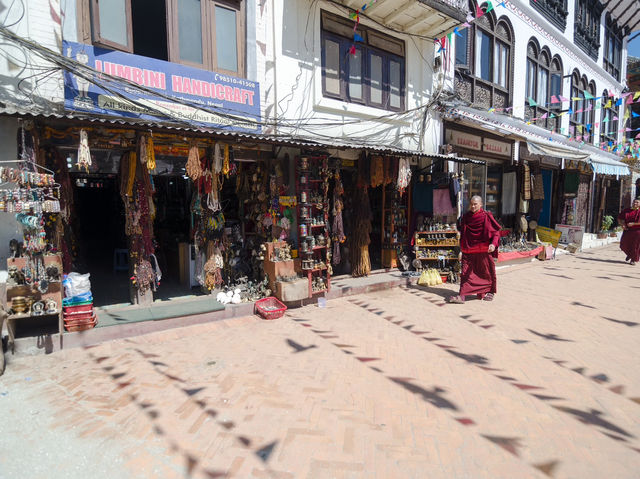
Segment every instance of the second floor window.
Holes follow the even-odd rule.
[[[582,141],[586,143],[592,143],[594,140],[595,100],[591,99],[587,100],[583,99],[586,91],[591,97],[595,97],[595,85],[593,81],[589,82],[585,75],[581,76],[576,69],[571,76],[571,106],[572,112],[569,117],[570,127],[570,136],[582,137]]]
[[[600,45],[600,17],[603,11],[603,7],[599,0],[576,0],[575,9],[574,41],[579,47],[593,59],[597,59]]]
[[[605,34],[603,61],[603,66],[607,72],[611,74],[616,80],[620,81],[621,60],[622,48],[622,33],[613,20],[607,15]]]
[[[388,110],[401,111],[405,110],[405,42],[359,25],[356,33],[363,39],[354,44],[353,22],[324,12],[322,16],[322,83],[324,96],[352,103],[356,103]],[[355,47],[355,53],[351,53],[351,46]]]
[[[529,120],[537,118],[536,124],[550,130],[559,130],[560,124],[560,118],[556,115],[560,114],[561,103],[552,103],[553,97],[558,98],[562,93],[562,63],[558,56],[552,58],[548,48],[541,48],[536,40],[532,39],[528,44],[527,51],[526,89],[525,108],[525,119]],[[535,105],[529,103],[531,98]]]
[[[234,75],[244,76],[244,39],[243,4],[241,0],[90,0],[91,37],[94,44],[131,53],[174,62]]]
[[[492,11],[475,20],[471,27],[462,31],[463,36],[456,38],[455,50],[456,70],[456,91],[461,98],[480,107],[506,108],[510,102],[511,89],[513,38],[512,29],[506,18],[496,19]],[[475,4],[470,2],[470,7],[475,12]],[[487,6],[485,3],[482,7],[484,12]]]
[[[568,15],[567,0],[530,0],[530,5],[540,12],[549,21],[562,31],[564,32],[566,25],[566,20]]]
[[[609,96],[607,90],[604,90],[601,101],[602,106],[601,111],[602,116],[600,126],[600,140],[601,144],[608,145],[609,141],[616,145],[617,141],[618,127],[617,107],[615,107],[616,99]]]

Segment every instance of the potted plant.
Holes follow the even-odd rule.
[[[615,236],[616,236],[618,240],[620,240],[623,232],[623,230],[622,226],[618,226],[614,228]]]
[[[598,234],[598,238],[601,239],[606,238],[610,229],[613,224],[614,220],[613,216],[607,215],[603,217],[601,227],[600,233]]]

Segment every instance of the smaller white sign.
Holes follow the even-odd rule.
[[[474,150],[480,151],[482,147],[481,143],[483,139],[479,136],[461,132],[456,130],[448,130],[449,140],[450,144],[459,147]]]
[[[511,156],[512,150],[512,146],[510,143],[493,140],[494,139],[484,138],[483,141],[483,151],[499,155],[506,156]]]
[[[559,242],[565,244],[575,243],[582,247],[582,243],[584,234],[584,226],[577,226],[557,224],[554,229],[562,233]]]

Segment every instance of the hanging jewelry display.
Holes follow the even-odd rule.
[[[80,131],[80,140],[78,148],[77,157],[77,161],[76,166],[80,169],[84,169],[88,174],[92,161],[89,146],[88,135],[86,130],[82,129]]]
[[[187,158],[186,169],[187,174],[193,181],[197,181],[203,173],[200,160],[199,150],[197,145],[195,141],[192,141],[189,148],[188,159]]]
[[[335,182],[333,194],[333,206],[332,211],[333,221],[331,230],[333,243],[333,257],[332,261],[334,265],[338,265],[341,261],[340,244],[344,243],[346,237],[344,233],[344,229],[342,212],[344,208],[342,197],[344,190],[340,176],[339,169],[336,169],[335,176]]]

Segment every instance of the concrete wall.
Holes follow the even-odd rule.
[[[567,22],[564,33],[550,23],[530,5],[528,0],[513,0],[504,7],[496,6],[495,13],[498,18],[506,17],[511,24],[515,33],[514,49],[513,54],[514,59],[513,98],[513,116],[524,118],[526,82],[527,44],[531,38],[536,38],[541,47],[548,47],[552,56],[559,55],[562,60],[563,75],[570,75],[575,68],[590,81],[594,80],[596,87],[596,96],[600,96],[605,89],[617,96],[621,94],[625,84],[617,81],[602,68],[604,43],[604,29],[606,10],[602,13],[600,39],[601,46],[598,55],[598,60],[594,61],[573,43],[575,1],[569,0]],[[563,96],[570,98],[571,79],[567,77],[563,83]],[[626,50],[623,51],[621,80],[626,78]],[[450,81],[454,70],[454,55],[450,56],[448,67]],[[562,126],[568,134],[569,116],[563,115]],[[601,119],[601,109],[595,109],[595,122],[599,123]],[[595,127],[596,146],[599,141],[600,127]],[[618,115],[621,121],[625,111],[621,106]],[[616,2],[610,2],[610,9],[616,6]],[[455,51],[455,35],[452,50]],[[500,2],[494,2],[495,6]]]
[[[5,43],[2,47],[4,54],[0,59],[0,99],[10,97],[17,98],[22,106],[27,110],[31,102],[37,102],[41,99],[58,103],[63,102],[63,81],[61,72],[47,71],[42,67],[55,67],[50,63],[45,61],[27,48],[9,45]],[[15,33],[58,53],[61,51],[62,28],[62,16],[59,2],[55,0],[30,0],[9,3],[2,15],[7,17],[4,24]],[[73,3],[72,0],[62,0],[67,3]]]
[[[17,141],[18,121],[14,118],[4,117],[0,117],[0,165],[6,167],[15,167],[17,164],[9,163],[4,163],[17,160]],[[6,270],[7,263],[6,260],[9,254],[9,241],[14,238],[22,241],[22,228],[15,219],[15,217],[13,213],[0,212],[0,271]],[[15,185],[10,183],[0,183],[0,188],[3,189],[15,187]]]
[[[362,17],[361,23],[405,41],[406,51],[406,88],[405,105],[408,113],[397,113],[323,97],[322,92],[320,10],[330,11],[347,18],[345,11],[326,1],[293,0],[276,0],[265,4],[257,12],[257,41],[262,49],[258,49],[258,72],[262,75],[262,84],[264,116],[268,121],[278,121],[267,132],[291,133],[301,137],[316,138],[320,141],[346,140],[374,144],[390,145],[413,150],[437,151],[437,133],[438,125],[431,121],[426,122],[426,142],[421,140],[421,130],[423,122],[423,110],[409,111],[426,103],[432,97],[434,47],[432,42],[388,31]]]

